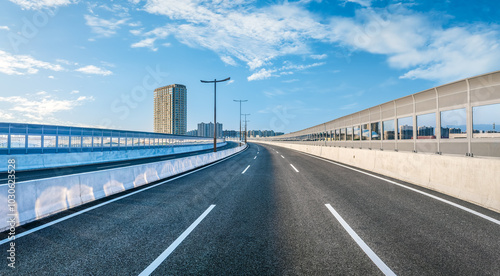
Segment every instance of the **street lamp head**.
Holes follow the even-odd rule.
[[[214,79],[215,80],[211,81],[199,80],[203,83],[211,83],[222,82],[230,80],[230,77],[227,78],[222,80],[218,80]]]

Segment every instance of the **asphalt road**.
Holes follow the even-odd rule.
[[[151,157],[129,160],[119,161],[85,165],[66,167],[45,169],[25,171],[16,171],[16,182],[20,182],[38,179],[48,178],[57,176],[61,176],[102,170],[142,164],[167,160],[191,156],[200,154],[213,152],[213,146],[212,149],[192,152]],[[226,145],[222,147],[218,147],[218,150],[223,150],[233,148],[238,146],[238,143],[228,141]],[[6,184],[8,181],[8,172],[4,172],[0,174],[0,184]]]
[[[251,144],[247,150],[226,160],[156,186],[149,185],[137,190],[127,192],[59,214],[56,218],[61,218],[99,203],[109,203],[30,234],[16,239],[16,270],[9,268],[6,261],[0,268],[0,275],[136,275],[248,275],[384,275],[500,275],[500,214],[430,191],[399,181],[404,187],[360,172],[291,150],[265,145]],[[429,196],[435,196],[487,216],[482,217]],[[49,219],[17,229],[18,233],[55,219]],[[8,246],[2,243],[0,250],[6,257]],[[413,188],[426,194],[405,188]]]

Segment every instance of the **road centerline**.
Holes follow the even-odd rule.
[[[325,204],[325,205],[333,215],[339,222],[348,233],[358,245],[372,261],[385,275],[396,275],[371,249],[357,234],[347,223],[335,210],[330,204]]]
[[[182,242],[198,225],[212,210],[216,205],[212,205],[189,226],[171,245],[159,256],[143,271],[138,276],[145,276],[149,275],[168,257]]]
[[[241,174],[243,174],[249,169],[250,165],[249,164]]]
[[[290,165],[296,172],[300,172],[292,165],[294,164],[290,164]]]

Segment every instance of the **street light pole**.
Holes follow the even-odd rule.
[[[214,79],[213,81],[207,81],[201,80],[202,83],[214,83],[214,152],[218,151],[217,150],[217,136],[216,132],[217,128],[216,113],[216,83],[218,82],[222,82],[230,80],[230,77],[227,78],[222,80],[218,80]]]
[[[251,122],[249,120],[245,120],[245,143],[247,143],[248,130],[247,129],[247,122]]]
[[[239,138],[240,142],[239,144],[241,145],[242,136],[241,121],[241,104],[242,102],[246,102],[249,100],[234,100],[232,101],[239,102],[240,104],[240,114],[239,118],[240,116],[239,121],[240,127],[239,136],[240,136]]]
[[[246,118],[247,115],[252,115],[250,114],[241,114],[245,116],[245,121],[244,119],[245,125],[245,145],[247,142],[247,122],[248,122]]]

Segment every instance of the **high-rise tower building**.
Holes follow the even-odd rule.
[[[186,86],[178,84],[174,84],[162,87],[161,87],[154,90],[154,131],[160,133],[185,135],[187,130],[187,91]]]

